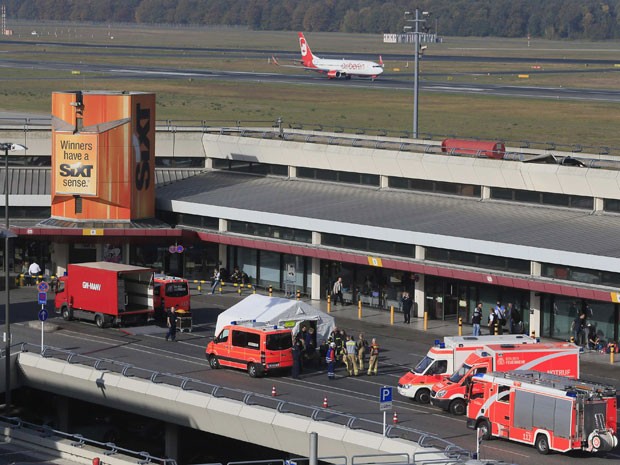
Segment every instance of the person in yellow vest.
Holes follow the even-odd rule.
[[[370,351],[369,366],[367,374],[372,376],[372,374],[377,375],[378,367],[378,362],[379,346],[375,338],[373,338],[370,347]]]
[[[358,376],[358,366],[356,362],[356,343],[350,334],[347,339],[345,346],[346,350],[347,366],[348,375],[351,376],[353,375]]]

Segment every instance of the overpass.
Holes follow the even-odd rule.
[[[445,440],[425,432],[397,425],[388,425],[384,437],[382,424],[331,409],[305,405],[232,388],[215,385],[187,377],[144,369],[136,366],[107,359],[94,358],[46,346],[40,354],[40,346],[22,344],[11,360],[13,387],[25,386],[62,396],[114,408],[163,421],[166,425],[165,444],[167,457],[175,458],[177,454],[178,427],[182,426],[259,445],[302,457],[311,456],[309,437],[316,432],[318,440],[317,455],[322,460],[334,463],[347,463],[356,457],[367,456],[399,456],[404,463],[419,463],[430,460],[434,463],[462,463],[470,458],[469,452],[457,447]],[[4,387],[4,372],[1,372],[0,386]]]

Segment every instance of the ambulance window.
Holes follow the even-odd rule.
[[[217,343],[227,342],[229,334],[229,330],[228,329],[224,329],[219,335],[216,340]]]
[[[159,296],[160,295],[161,285],[155,285],[154,288],[154,294],[155,296]]]
[[[476,368],[475,374],[484,373],[488,372],[486,367],[481,367],[477,369]]]
[[[232,331],[232,336],[231,341],[233,346],[242,347],[246,347],[247,341],[247,333],[241,331],[235,330]]]
[[[498,390],[498,395],[497,400],[500,402],[508,403],[510,399],[510,387],[508,386],[500,386]]]
[[[62,292],[64,291],[65,283],[64,281],[57,281],[55,292],[58,293]]]
[[[431,358],[427,356],[426,356],[410,371],[417,374],[423,374],[425,371],[431,364],[431,363],[435,360]]]
[[[428,375],[436,375],[445,373],[447,370],[447,361],[445,360],[436,360],[429,368],[427,372]]]
[[[284,350],[292,348],[292,338],[290,333],[284,332],[282,333],[268,334],[266,337],[266,350]]]
[[[249,333],[248,332],[247,337],[246,347],[253,349],[257,349],[257,351],[260,347],[260,334],[253,333]]]

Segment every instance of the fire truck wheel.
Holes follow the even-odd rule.
[[[209,366],[213,369],[219,369],[220,367],[220,365],[219,361],[215,355],[212,354],[208,356],[208,358]]]
[[[491,438],[491,426],[488,420],[484,419],[479,422],[477,427],[480,431],[481,436],[483,440],[490,440]]]
[[[95,323],[98,328],[104,328],[105,324],[105,320],[103,316],[104,315],[98,314],[95,317]]]
[[[262,373],[259,369],[259,367],[254,363],[249,363],[247,368],[248,374],[250,377],[255,378],[259,377],[263,374]]]
[[[545,455],[549,454],[550,451],[549,444],[547,436],[543,434],[540,434],[536,436],[535,446],[537,450],[540,454]]]
[[[72,319],[72,313],[70,309],[66,306],[65,305],[62,309],[62,316],[64,320],[68,321]]]
[[[414,399],[416,401],[423,404],[428,404],[430,401],[430,391],[427,389],[419,389],[416,393]]]
[[[450,413],[454,415],[464,415],[466,412],[466,405],[464,400],[463,399],[457,398],[450,403],[449,408]]]

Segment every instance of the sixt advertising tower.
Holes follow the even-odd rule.
[[[155,94],[135,92],[68,91],[52,93],[52,200],[51,213],[53,218],[68,219],[79,222],[106,221],[128,221],[152,218],[155,214]]]

